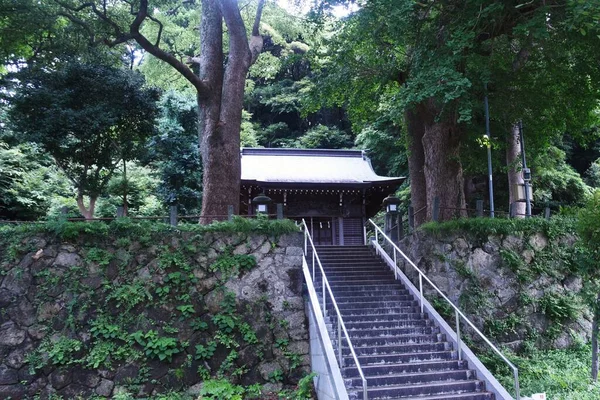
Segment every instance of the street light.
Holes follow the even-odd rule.
[[[256,215],[263,214],[268,214],[268,206],[271,202],[273,200],[267,196],[263,193],[260,193],[259,195],[255,197],[252,201],[255,205],[255,211]]]
[[[390,195],[383,200],[383,205],[385,206],[387,214],[388,213],[397,213],[398,211],[398,205],[402,202],[397,197]]]

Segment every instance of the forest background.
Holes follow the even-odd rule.
[[[598,20],[600,5],[584,1],[512,3],[475,1],[443,4],[383,1],[355,2],[355,11],[339,19],[331,14],[332,7],[350,2],[320,2],[307,11],[266,1],[258,24],[263,47],[250,67],[244,85],[240,146],[365,149],[379,174],[411,178],[397,194],[417,208],[431,203],[432,196],[442,196],[442,206],[473,207],[478,198],[488,202],[486,145],[491,146],[496,209],[506,211],[514,198],[513,185],[521,180],[521,162],[517,131],[518,121],[522,122],[529,166],[532,170],[534,209],[548,206],[558,212],[583,204],[600,182],[600,145],[598,130],[598,103],[600,83]],[[0,51],[3,67],[0,136],[0,219],[36,220],[56,215],[66,205],[72,216],[114,217],[117,207],[126,203],[130,215],[163,215],[169,205],[177,204],[184,215],[201,213],[203,165],[198,137],[197,88],[176,69],[145,51],[136,40],[117,40],[110,23],[121,24],[125,33],[136,5],[116,2],[104,13],[112,18],[109,24],[77,2],[0,1]],[[194,72],[201,45],[199,31],[202,4],[194,1],[159,1],[140,30]],[[250,35],[260,1],[239,1],[239,14]],[[488,94],[490,113],[490,139],[485,138],[484,98]],[[228,55],[229,42],[225,41],[223,57]]]

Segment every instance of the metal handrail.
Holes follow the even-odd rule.
[[[315,260],[316,260],[320,270],[322,278],[322,287],[323,291],[322,296],[322,311],[324,316],[327,312],[326,307],[326,289],[329,294],[333,306],[337,315],[338,351],[338,362],[340,370],[343,366],[342,347],[342,331],[344,335],[363,384],[363,399],[368,400],[367,385],[367,381],[364,375],[358,359],[346,328],[341,316],[341,314],[324,271],[305,220],[303,218],[302,223],[304,230],[304,255],[307,256],[308,244],[310,244],[312,251],[312,282],[315,282]]]
[[[419,290],[420,296],[419,301],[422,313],[423,311],[423,279],[425,279],[451,307],[455,310],[456,328],[458,355],[460,361],[462,358],[461,341],[460,318],[464,319],[467,324],[472,328],[513,371],[516,400],[520,400],[520,393],[518,375],[518,368],[503,355],[500,351],[453,303],[404,253],[398,247],[370,218],[368,222],[375,228],[375,239],[378,244],[379,240],[379,233],[393,248],[393,259],[395,268],[394,273],[397,274],[397,260],[396,251],[419,273]]]

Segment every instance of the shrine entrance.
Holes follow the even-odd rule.
[[[333,234],[334,230],[333,223],[333,218],[319,217],[310,217],[310,221],[307,221],[315,245],[333,245]]]

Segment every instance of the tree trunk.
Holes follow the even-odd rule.
[[[90,199],[89,208],[86,208],[84,202],[84,197],[82,193],[78,193],[77,200],[77,204],[79,211],[87,221],[94,217],[95,205],[97,198],[97,196],[90,196]]]
[[[594,305],[594,313],[592,327],[592,332],[591,343],[592,349],[591,372],[591,377],[594,382],[596,382],[598,377],[598,328],[600,313],[600,292]]]
[[[424,172],[424,164],[425,158],[423,146],[424,125],[422,117],[419,114],[419,108],[406,111],[405,116],[407,124],[409,158],[408,156],[409,166],[409,172],[411,196],[411,204],[416,213],[414,217],[415,227],[420,225],[426,220],[427,196],[426,184]]]
[[[203,0],[202,7],[200,74],[201,80],[208,83],[209,90],[198,94],[200,141],[201,153],[203,164],[203,199],[200,223],[206,224],[216,220],[225,220],[228,216],[228,206],[233,205],[235,214],[239,212],[241,168],[240,151],[240,132],[246,75],[253,59],[244,24],[236,0]],[[223,67],[222,19],[228,28],[229,43],[229,52],[225,69]],[[264,2],[260,2],[252,34],[258,35],[258,23]]]
[[[223,80],[223,43],[222,16],[220,8],[215,0],[202,0],[201,42],[200,63],[199,75],[200,79],[208,84],[209,89],[198,93],[200,150],[203,166],[203,199],[200,223],[210,223],[215,216],[226,214],[226,212],[219,210],[219,205],[225,192],[219,190],[218,183],[226,181],[227,177],[220,176],[220,172],[226,173],[224,166],[228,162],[220,157],[223,153],[220,145],[222,141],[218,136],[219,132],[217,128],[219,123]]]
[[[524,218],[526,209],[526,204],[523,202],[517,202],[518,197],[515,187],[518,184],[523,184],[524,182],[521,174],[519,170],[522,166],[520,158],[520,149],[519,128],[518,123],[514,123],[511,128],[511,133],[507,136],[506,151],[506,160],[508,172],[509,198],[509,206],[514,203],[517,217]]]
[[[464,191],[464,181],[462,167],[460,160],[460,150],[461,130],[454,122],[438,121],[436,117],[438,113],[434,111],[435,107],[430,100],[427,106],[432,118],[425,119],[425,125],[423,138],[424,158],[425,156],[424,171],[427,193],[427,202],[428,206],[427,219],[432,219],[434,198],[438,197],[440,201],[440,212],[439,217],[440,221],[466,216],[466,205]]]

